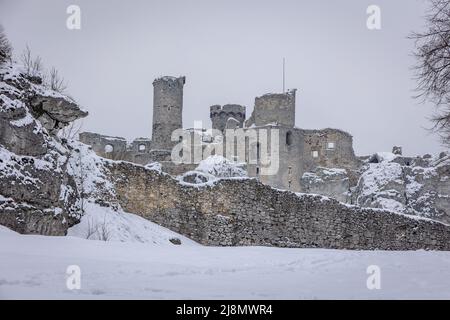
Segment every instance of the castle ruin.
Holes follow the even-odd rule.
[[[262,182],[271,186],[296,192],[305,192],[301,182],[302,175],[319,167],[346,169],[350,173],[356,170],[362,162],[354,155],[352,136],[346,132],[338,129],[308,130],[295,127],[296,97],[296,89],[281,93],[267,94],[255,98],[254,108],[250,117],[246,118],[246,107],[238,104],[214,105],[209,108],[213,135],[203,128],[191,129],[184,129],[184,132],[200,145],[201,150],[214,149],[213,154],[232,155],[230,160],[244,162],[249,176],[258,178]],[[178,175],[195,168],[197,163],[189,151],[182,157],[188,161],[175,164],[171,157],[172,149],[181,141],[179,135],[174,135],[175,130],[183,128],[182,114],[183,110],[183,89],[186,78],[164,76],[154,80],[153,117],[152,138],[137,138],[129,144],[124,138],[101,135],[96,133],[84,132],[79,135],[80,141],[91,146],[98,155],[116,160],[124,160],[144,165],[156,161],[161,163],[163,170],[173,175]],[[271,142],[277,142],[278,161],[276,173],[267,174],[264,170],[260,140],[264,133]],[[256,133],[258,142],[250,143],[246,140],[241,144],[226,138],[230,131],[243,134],[247,138]],[[216,135],[223,133],[223,140],[217,140]],[[192,148],[200,147],[194,143]],[[245,154],[239,158],[237,154]],[[216,148],[219,142],[221,148]],[[268,153],[275,152],[268,149]]]

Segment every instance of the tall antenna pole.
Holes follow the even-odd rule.
[[[282,83],[283,89],[283,93],[285,93],[285,59],[283,56],[283,76]]]

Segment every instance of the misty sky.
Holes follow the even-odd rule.
[[[434,108],[413,99],[415,83],[411,69],[415,59],[411,56],[413,42],[407,38],[410,32],[423,30],[426,0],[369,1],[361,0],[323,1],[189,0],[153,1],[71,0],[0,0],[0,21],[12,43],[18,56],[27,43],[41,57],[47,67],[56,66],[69,84],[68,92],[91,113],[84,121],[83,130],[131,138],[151,136],[153,79],[162,75],[187,76],[184,94],[184,127],[192,127],[194,120],[201,120],[210,128],[209,106],[215,104],[237,103],[247,106],[247,118],[253,108],[254,98],[265,93],[282,91],[282,57],[286,57],[286,88],[297,88],[296,125],[303,128],[340,128],[353,134],[355,151],[359,155],[391,150],[393,145],[401,145],[406,155],[440,152],[438,137],[425,130],[432,124],[427,120]],[[371,4],[380,5],[382,15],[382,29],[373,31],[366,29],[366,7]],[[66,29],[66,9],[71,3],[81,6],[82,20],[81,30]]]

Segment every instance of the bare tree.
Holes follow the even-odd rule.
[[[76,176],[77,182],[77,187],[79,187],[79,191],[78,189],[80,200],[80,214],[82,217],[85,213],[86,197],[85,182],[87,179],[87,175],[88,175],[84,167],[83,159],[81,151],[78,153],[78,157],[76,165],[79,167],[79,173],[77,177]]]
[[[95,225],[93,219],[91,218],[89,218],[87,222],[86,237],[86,239],[90,239],[93,235],[97,233],[98,231],[97,225]]]
[[[81,130],[83,125],[83,121],[80,119],[70,123],[69,125],[65,127],[59,132],[59,136],[67,140],[72,140],[76,139]]]
[[[64,93],[67,89],[67,85],[64,79],[59,74],[58,70],[54,67],[52,67],[49,72],[48,78],[46,80],[47,84],[49,88],[60,93]]]
[[[27,45],[21,56],[21,61],[23,65],[24,69],[26,75],[32,77],[42,77],[43,75],[43,67],[42,60],[39,56],[33,57],[31,50],[28,45]]]
[[[111,231],[109,227],[109,223],[106,222],[106,218],[105,216],[103,222],[98,222],[94,220],[96,219],[90,218],[88,219],[87,223],[86,236],[85,234],[86,239],[91,239],[94,235],[98,235],[93,239],[98,240],[105,241],[109,241],[111,237]]]
[[[109,224],[106,222],[106,218],[105,217],[103,223],[97,225],[98,229],[98,232],[99,240],[106,241],[110,240],[111,234],[111,232],[109,228]]]
[[[10,43],[4,32],[4,28],[0,25],[0,64],[1,64],[9,60],[10,61],[11,60],[12,52],[12,48]]]
[[[417,98],[421,98],[424,101],[429,101],[436,105],[436,110],[431,119],[434,123],[433,130],[440,134],[443,143],[450,146],[450,0],[429,0],[430,7],[426,15],[426,22],[427,28],[426,32],[420,33],[414,33],[409,37],[415,40],[415,50],[414,55],[417,59],[417,63],[415,67],[417,82]]]

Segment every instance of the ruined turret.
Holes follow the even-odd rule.
[[[164,76],[154,80],[153,84],[154,88],[153,113],[152,149],[165,150],[171,150],[173,146],[178,142],[171,140],[172,131],[183,128],[182,119],[183,97],[183,87],[185,83],[185,77],[174,77]]]

